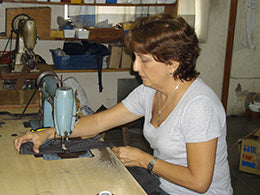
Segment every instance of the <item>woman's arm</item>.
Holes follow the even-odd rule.
[[[132,113],[121,103],[120,103],[107,110],[91,115],[86,116],[81,118],[76,124],[72,134],[69,137],[93,136],[107,130],[130,122],[136,120],[141,117]],[[46,130],[33,133],[29,132],[17,138],[14,143],[15,144],[15,148],[19,151],[22,143],[29,142],[34,142],[34,151],[37,152],[40,145],[41,145],[48,139],[53,139],[55,135],[55,128],[50,128]]]
[[[153,172],[163,178],[173,183],[183,186],[200,193],[205,193],[208,189],[211,183],[213,175],[215,161],[217,142],[217,138],[211,140],[206,142],[196,143],[186,143],[187,153],[187,159],[188,167],[174,165],[158,159],[155,161]]]
[[[188,166],[186,167],[173,164],[167,162],[159,159],[156,160],[154,164],[153,173],[171,182],[185,187],[200,193],[203,193],[207,191],[211,183],[212,179],[215,161],[216,150],[217,142],[217,138],[211,140],[206,142],[196,143],[186,143],[187,153],[187,158]],[[153,156],[138,149],[130,147],[117,147],[113,148],[114,152],[125,166],[137,166],[147,168],[148,164],[153,158]]]
[[[76,123],[72,133],[69,137],[79,137],[96,135],[107,130],[136,120],[142,117],[132,113],[121,103],[120,103],[106,110],[92,115],[88,115],[83,117]],[[54,133],[53,135],[49,138],[54,138]]]

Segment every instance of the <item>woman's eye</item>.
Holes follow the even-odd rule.
[[[147,59],[142,59],[140,60],[144,63],[150,61]]]

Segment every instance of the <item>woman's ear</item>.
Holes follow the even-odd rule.
[[[178,68],[180,63],[176,61],[170,61],[172,62],[168,65],[169,71],[170,73],[174,73],[177,69]]]

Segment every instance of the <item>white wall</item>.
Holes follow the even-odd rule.
[[[260,86],[259,82],[260,76],[260,57],[259,53],[260,39],[260,22],[258,19],[260,15],[259,8],[259,1],[257,6],[255,19],[256,23],[255,30],[253,35],[255,46],[254,50],[245,47],[241,44],[242,34],[244,29],[246,13],[245,10],[245,2],[248,0],[238,0],[238,4],[236,22],[232,62],[231,71],[231,75],[228,98],[227,111],[227,115],[242,115],[245,110],[245,103],[249,93],[260,92]],[[220,0],[211,0],[210,6],[209,25],[207,43],[200,43],[201,50],[201,54],[198,60],[197,67],[201,74],[200,76],[215,92],[221,98],[225,57],[226,42],[227,36],[227,31],[229,16],[230,0],[226,1]],[[239,83],[242,87],[241,91],[235,92]],[[188,0],[180,0],[179,3],[180,3]]]
[[[260,60],[259,49],[260,35],[259,31],[260,21],[256,19],[255,40],[255,46],[257,47],[253,50],[243,47],[240,42],[241,38],[242,28],[244,26],[245,14],[243,9],[245,0],[239,0],[238,4],[236,30],[235,35],[233,55],[231,77],[239,77],[239,79],[231,78],[227,111],[227,115],[234,114],[243,114],[245,108],[244,104],[245,100],[245,91],[252,92],[260,92],[259,78],[260,68]],[[200,46],[202,50],[198,61],[197,68],[201,73],[200,77],[215,91],[217,95],[221,98],[223,75],[226,43],[229,14],[230,0],[226,1],[222,0],[211,0],[210,6],[209,25],[207,41],[206,43],[201,43]],[[97,73],[90,72],[88,73],[69,73],[63,74],[64,79],[68,76],[75,76],[85,89],[87,94],[89,103],[93,109],[96,109],[103,104],[107,107],[111,107],[116,103],[117,91],[117,78],[135,78],[127,72],[103,72],[103,81],[104,89],[102,93],[98,93],[98,86]],[[46,62],[52,65],[52,61],[49,49],[55,48],[63,46],[63,41],[40,41],[35,48],[35,52],[39,54],[48,61]],[[56,16],[63,12],[63,6],[50,6],[52,9],[52,28],[55,28],[56,24]],[[0,22],[4,25],[5,22],[2,16],[4,16],[4,8],[5,4],[0,6]],[[242,87],[241,93],[234,93],[238,83],[240,83]],[[7,40],[0,40],[0,47],[3,48]],[[259,4],[257,10],[257,14],[256,18],[259,18]],[[0,31],[3,32],[3,26],[1,24]],[[12,6],[18,7],[19,4],[12,4]],[[20,4],[23,5],[32,6],[32,4]],[[245,77],[250,79],[242,79]]]
[[[245,3],[248,0],[239,0],[238,2],[237,15],[235,35],[234,40],[233,54],[231,74],[228,103],[228,113],[238,115],[243,114],[245,107],[245,103],[248,93],[260,93],[260,31],[260,7],[260,3],[258,0],[257,3],[258,3],[255,11],[255,28],[253,34],[253,39],[255,48],[253,49],[243,46],[241,42],[245,24],[246,20],[246,12]],[[235,91],[238,85],[239,83],[242,89],[239,91]],[[251,23],[254,19],[250,18]]]
[[[219,98],[221,98],[222,86],[224,65],[225,53],[226,42],[228,21],[229,13],[229,1],[217,0],[211,0],[210,3],[209,18],[208,27],[206,26],[208,29],[208,34],[206,42],[200,43],[201,53],[198,59],[197,64],[197,69],[200,73],[200,77],[215,91]],[[179,14],[184,14],[184,19],[188,15],[193,16],[193,20],[195,20],[195,11],[193,10],[189,12],[185,10]],[[179,5],[182,10],[182,6],[190,5],[190,0],[179,0]],[[194,1],[192,6],[195,6]],[[196,9],[191,7],[190,9]],[[195,21],[191,21],[191,24]],[[187,18],[192,18],[191,16]]]
[[[224,65],[225,54],[226,40],[227,35],[226,31],[228,23],[229,1],[216,0],[212,0],[210,4],[208,34],[207,41],[204,43],[200,43],[201,50],[201,54],[198,59],[197,66],[198,71],[201,73],[200,76],[215,92],[221,99],[222,85]]]

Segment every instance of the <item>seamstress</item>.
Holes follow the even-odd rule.
[[[225,111],[219,99],[213,91],[198,77],[199,73],[195,69],[196,63],[200,50],[194,29],[189,26],[183,18],[162,14],[153,16],[141,18],[137,20],[135,28],[128,33],[125,40],[127,47],[135,53],[133,68],[141,77],[143,84],[139,86],[123,101],[108,110],[81,118],[76,125],[71,137],[94,135],[115,127],[131,122],[144,116],[145,120],[143,130],[144,135],[154,152],[152,155],[133,147],[116,147],[112,149],[125,166],[136,166],[146,168],[159,177],[161,184],[161,194],[196,194],[200,193],[228,195],[232,194],[232,190],[227,155],[226,132],[226,118]],[[30,141],[34,143],[34,151],[38,153],[38,148],[48,139],[54,138],[55,129],[51,128],[47,130],[33,133],[29,132],[21,136],[15,140],[15,146],[18,151],[21,144]]]

